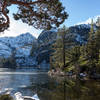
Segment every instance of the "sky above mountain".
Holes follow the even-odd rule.
[[[83,22],[89,19],[89,18],[93,18],[99,15],[100,15],[100,0],[60,0],[62,1],[64,6],[66,7],[66,11],[68,12],[69,16],[69,17],[65,22],[64,24],[68,25],[66,26],[71,26],[75,24]]]
[[[81,23],[81,24],[90,21],[90,18],[96,18],[96,16],[100,15],[100,0],[60,0],[63,4],[65,6],[66,10],[67,11],[69,15],[68,19],[64,22],[65,25],[69,27],[70,26]],[[28,26],[28,25],[23,23],[20,21],[14,21],[14,20],[11,14],[17,10],[15,7],[16,6],[12,6],[8,9],[10,9],[10,18],[11,22],[10,27],[8,31],[5,31],[5,34],[0,35],[3,36],[16,36],[22,33],[30,32],[30,33],[36,37],[38,37],[39,33],[40,35],[41,30],[37,30],[32,27]]]

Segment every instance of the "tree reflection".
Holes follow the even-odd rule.
[[[96,100],[100,100],[100,96],[99,95],[100,91],[100,87],[99,82],[89,81],[72,80],[65,78],[63,78],[62,81],[59,77],[57,80],[57,78],[53,80],[48,80],[48,82],[43,84],[38,84],[37,86],[38,92],[37,92],[40,99],[41,100],[95,100],[95,98],[97,98]]]

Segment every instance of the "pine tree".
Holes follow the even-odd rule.
[[[97,72],[99,70],[100,73],[100,66],[99,68],[100,64],[100,18],[98,18],[97,23],[97,29],[95,33],[95,37],[96,47],[97,53],[96,51],[97,60],[96,58],[97,64]]]
[[[66,35],[69,33],[67,28],[64,26],[64,27],[58,30],[57,36],[57,40],[56,41],[53,45],[53,49],[54,51],[51,58],[53,60],[50,62],[54,62],[54,66],[57,66],[58,68],[58,66],[62,68],[63,70],[66,66],[66,52],[67,48],[70,48],[68,47],[72,45],[70,39],[66,38]]]
[[[94,74],[92,73],[96,72],[96,67],[99,66],[100,62],[99,64],[100,60],[100,30],[99,23],[100,21],[96,23],[97,25],[97,28],[95,32],[94,27],[96,27],[93,23],[93,21],[92,19],[91,28],[89,33],[89,37],[86,45],[82,45],[81,50],[80,63],[80,67],[81,67],[90,74]]]
[[[65,66],[65,43],[64,45],[65,40],[64,42],[66,32],[64,31],[66,30],[64,26],[63,29],[59,29],[57,35],[57,39],[55,43],[54,43],[52,47],[53,47],[54,53],[52,55],[52,61],[53,61],[55,65],[53,65],[58,67],[59,66],[60,67]]]
[[[49,29],[53,27],[53,26],[58,27],[59,27],[59,25],[63,23],[68,16],[69,15],[65,12],[65,8],[61,5],[63,4],[58,0],[0,0],[0,32],[2,32],[9,27],[10,21],[9,17],[8,15],[9,11],[8,7],[12,5],[18,5],[17,10],[18,8],[17,14],[15,11],[13,15],[15,20],[21,20],[22,22],[32,26],[36,28],[37,29]]]
[[[91,28],[89,34],[88,42],[87,43],[84,49],[85,50],[84,55],[84,57],[87,62],[89,73],[89,74],[93,74],[96,68],[96,66],[98,58],[98,51],[97,44],[95,38],[96,34],[95,34],[93,21],[92,19]]]
[[[35,54],[38,48],[38,45],[35,41],[34,43],[33,41],[32,46],[30,53],[30,56],[35,56]]]
[[[74,69],[74,71],[75,71],[76,75],[78,76],[80,72],[80,64],[79,64],[79,59],[80,59],[81,52],[80,52],[80,45],[77,45],[70,48],[67,50],[67,55],[66,56],[67,56],[67,61],[69,63],[69,67],[72,67],[72,69]],[[74,66],[72,67],[72,66]],[[73,68],[74,67],[74,68]]]

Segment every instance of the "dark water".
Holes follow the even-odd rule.
[[[78,81],[65,78],[57,77],[59,78],[50,78],[47,74],[47,72],[34,69],[18,69],[14,70],[8,69],[0,69],[0,90],[7,88],[8,88],[12,90],[12,93],[21,92],[23,95],[28,96],[33,96],[36,92],[40,99],[41,100],[100,100],[100,82],[98,81],[90,80],[92,81]]]

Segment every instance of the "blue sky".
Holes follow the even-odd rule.
[[[65,6],[67,13],[68,11],[69,16],[67,20],[66,20],[64,24],[67,26],[71,26],[81,22],[83,22],[90,18],[92,18],[98,15],[100,15],[100,0],[60,0],[63,4]],[[22,33],[28,32],[32,33],[35,37],[39,37],[37,36],[39,35],[41,31],[39,30],[34,29],[33,27],[29,27],[28,25],[21,23],[21,21],[14,21],[12,17],[11,18],[11,24],[10,26],[12,27],[10,27],[8,32],[7,30],[3,36],[16,36]],[[10,15],[11,17],[11,13],[16,11],[15,7],[14,9],[15,6],[11,6],[13,7],[10,7],[11,12]]]
[[[70,17],[66,20],[65,24],[68,26],[74,25],[74,24],[85,21],[89,18],[93,18],[95,16],[100,15],[100,0],[60,0],[62,1],[64,6],[66,7],[66,11],[68,12],[69,16]]]

